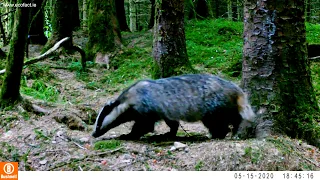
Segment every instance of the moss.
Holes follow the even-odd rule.
[[[94,1],[90,1],[89,15],[88,21],[89,35],[89,39],[86,50],[87,58],[88,60],[92,60],[97,52],[105,53],[113,51],[116,47],[115,38],[121,39],[117,20],[114,20],[116,12],[115,11],[115,6],[114,1],[106,0],[103,2],[96,0],[92,0]]]

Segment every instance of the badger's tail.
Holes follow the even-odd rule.
[[[246,94],[244,93],[242,93],[238,95],[237,100],[238,109],[239,113],[242,117],[244,120],[248,121],[253,122],[255,117],[255,113],[253,111],[251,106],[249,102]]]

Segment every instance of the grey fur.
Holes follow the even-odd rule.
[[[121,136],[125,139],[135,139],[149,132],[153,131],[155,122],[159,120],[164,120],[170,128],[168,135],[175,136],[179,125],[179,120],[190,122],[195,122],[201,120],[209,130],[213,138],[224,138],[228,132],[229,123],[233,125],[236,133],[240,124],[251,124],[255,116],[245,94],[240,87],[233,83],[213,75],[205,74],[190,74],[154,80],[141,80],[135,83],[121,93],[119,97],[114,101],[105,105],[102,111],[97,118],[96,123],[101,125],[96,127],[92,135],[95,137],[99,137],[111,129],[123,123],[134,120],[135,122],[131,132],[127,135]],[[101,124],[105,124],[104,128]],[[243,121],[251,123],[244,123]]]

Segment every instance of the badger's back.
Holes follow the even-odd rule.
[[[119,96],[118,100],[123,103],[127,103],[132,108],[143,114],[155,116],[160,119],[179,120],[183,120],[191,122],[201,120],[204,115],[217,109],[217,107],[222,108],[228,107],[229,108],[235,108],[238,95],[244,92],[239,87],[233,83],[222,79],[216,76],[205,74],[192,74],[188,75],[177,76],[155,80],[142,80],[137,82],[127,89]]]

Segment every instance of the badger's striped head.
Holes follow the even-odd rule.
[[[95,125],[94,126],[94,130],[92,134],[92,136],[96,138],[103,135],[104,134],[111,129],[123,123],[123,118],[119,118],[119,116],[123,115],[121,114],[128,109],[128,104],[124,103],[120,103],[120,102],[116,100],[117,101],[112,101],[104,105],[104,107],[102,107],[96,119]]]

